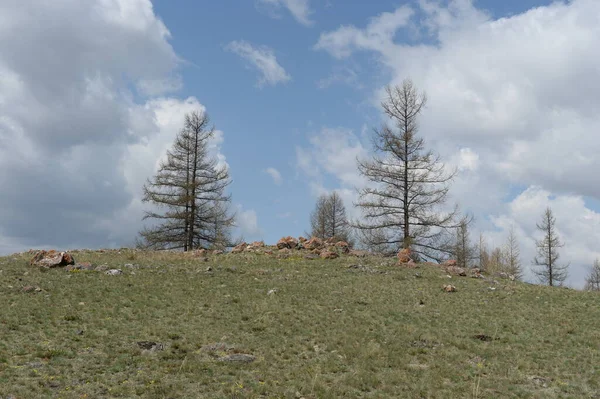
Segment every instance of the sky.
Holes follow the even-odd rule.
[[[194,110],[206,111],[218,131],[211,145],[213,155],[230,168],[232,205],[237,214],[237,235],[274,244],[280,236],[304,234],[309,228],[309,216],[318,195],[338,189],[352,218],[360,215],[352,205],[357,189],[367,184],[356,171],[356,159],[371,155],[371,132],[385,122],[380,106],[384,88],[409,78],[428,95],[428,104],[420,119],[420,133],[429,148],[439,153],[448,166],[460,171],[452,187],[450,201],[474,216],[473,237],[483,233],[490,245],[503,245],[508,228],[513,224],[521,247],[523,265],[529,269],[539,235],[535,226],[547,205],[553,209],[562,241],[561,260],[571,263],[568,285],[581,288],[589,267],[600,254],[600,113],[600,63],[600,3],[596,0],[549,1],[435,0],[396,1],[306,0],[230,0],[203,2],[192,0],[60,0],[0,0],[0,254],[35,248],[101,248],[131,246],[143,223],[142,185],[153,173],[182,125],[184,113]]]

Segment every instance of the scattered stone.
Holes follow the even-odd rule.
[[[138,341],[137,344],[141,349],[153,352],[164,350],[164,344],[151,341]]]
[[[298,239],[298,240],[300,244],[304,244],[307,240],[305,237],[301,236]]]
[[[441,264],[443,265],[441,266],[448,267],[453,266],[457,266],[457,262],[456,260],[450,259],[451,260],[447,260]]]
[[[60,252],[53,250],[47,251],[43,250],[36,253],[34,257],[31,259],[30,264],[34,266],[38,266],[44,268],[51,268],[63,266],[71,265],[75,264],[74,258],[67,252]]]
[[[313,260],[318,259],[319,257],[319,255],[311,253],[304,255],[304,259]]]
[[[401,250],[400,250],[397,255],[399,264],[403,264],[408,263],[411,259],[411,252],[410,248],[405,248]]]
[[[270,296],[275,294],[275,293],[279,291],[276,289],[272,289],[268,291],[267,294],[268,295]]]
[[[82,335],[84,334],[84,330],[78,329],[80,330],[76,330],[75,333],[77,335]]]
[[[531,376],[530,378],[529,376],[529,380],[533,382],[534,384],[543,388],[547,388],[549,383],[551,380],[550,379],[538,376]]]
[[[287,248],[290,249],[294,249],[298,246],[298,241],[294,238],[290,236],[289,236],[281,238],[276,245],[279,250]]]
[[[339,249],[342,253],[346,254],[350,252],[350,248],[348,243],[344,241],[339,241],[335,243],[335,247]]]
[[[248,251],[255,251],[261,249],[265,247],[265,243],[262,241],[255,241],[247,246],[246,249]]]
[[[318,250],[323,248],[324,244],[323,240],[317,237],[313,237],[304,243],[303,242],[303,247],[308,250]]]
[[[208,267],[207,267],[205,271],[208,272],[212,272],[213,270],[214,269],[210,266]]]
[[[246,249],[247,245],[245,242],[242,242],[234,247],[231,251],[231,253],[235,254],[237,253],[241,253]]]
[[[420,278],[423,276],[419,273],[415,273],[415,278]]]
[[[222,250],[213,250],[212,253],[214,255],[219,255],[224,254],[224,251]]]
[[[493,340],[493,338],[485,334],[477,334],[473,336],[473,338],[484,342],[489,342]]]
[[[206,249],[202,248],[201,249],[193,251],[193,255],[196,257],[207,257],[205,256],[209,253],[208,252]]]
[[[105,274],[114,276],[123,274],[122,270],[120,269],[110,269],[105,272]]]
[[[255,361],[256,357],[252,355],[239,353],[236,353],[228,355],[218,358],[219,361],[235,363],[250,363]]]
[[[40,292],[43,290],[39,287],[29,286],[30,285],[23,287],[22,291],[26,293],[35,293]]]
[[[449,293],[452,292],[456,292],[456,287],[452,285],[444,285],[443,288],[444,291]]]
[[[462,276],[466,276],[467,274],[465,269],[460,267],[454,266],[449,266],[445,267],[446,272],[452,275]]]
[[[339,256],[336,252],[328,251],[323,251],[322,253],[321,251],[320,257],[323,259],[334,259],[339,257]]]
[[[234,349],[234,346],[226,343],[224,342],[219,342],[215,343],[209,344],[203,346],[200,350],[211,353],[216,352],[228,352]]]
[[[94,270],[99,272],[103,272],[109,270],[109,266],[104,264],[105,265],[102,265],[96,266]]]

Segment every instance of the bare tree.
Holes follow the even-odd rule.
[[[468,268],[473,265],[473,261],[477,259],[477,247],[472,244],[471,241],[469,231],[469,222],[464,218],[456,229],[456,236],[453,247],[452,254],[456,260],[459,267]]]
[[[347,218],[345,207],[341,198],[337,192],[333,191],[330,195],[321,195],[317,201],[314,211],[311,215],[311,236],[318,237],[324,239],[333,238],[348,242],[352,242],[350,228]]]
[[[451,181],[456,172],[447,172],[439,156],[425,150],[424,140],[417,137],[418,125],[417,121],[426,104],[426,94],[418,93],[411,80],[405,80],[402,85],[386,89],[386,99],[382,102],[383,110],[393,123],[394,127],[386,125],[375,131],[373,142],[376,153],[371,160],[365,161],[358,160],[358,171],[373,184],[369,187],[361,190],[356,205],[361,208],[364,220],[353,223],[356,227],[364,232],[368,246],[384,246],[391,252],[403,248],[411,248],[416,256],[438,260],[442,258],[439,253],[443,246],[440,241],[443,231],[457,227],[455,220],[457,211],[443,212],[438,208],[445,203]]]
[[[155,225],[143,229],[140,233],[142,240],[141,245],[152,249],[180,249],[186,251],[216,244],[225,239],[228,230],[233,226],[234,216],[228,213],[230,197],[223,192],[230,183],[228,171],[225,167],[219,167],[216,159],[212,158],[208,152],[208,142],[214,132],[214,127],[209,127],[209,118],[205,113],[194,112],[186,114],[183,128],[178,134],[171,149],[167,153],[166,160],[162,162],[156,175],[145,184],[143,201],[153,203],[154,209],[146,212],[144,219],[155,219]]]
[[[594,291],[600,291],[600,259],[596,259],[591,269],[589,274],[586,278],[585,290]]]
[[[544,237],[541,241],[536,241],[537,253],[533,261],[533,265],[537,267],[534,271],[540,281],[541,282],[550,286],[560,285],[567,279],[567,270],[569,265],[561,265],[557,264],[559,257],[558,248],[565,246],[560,241],[555,225],[556,220],[549,206],[545,211],[541,223],[536,224],[537,228],[544,233]]]
[[[514,276],[516,279],[521,280],[523,277],[523,272],[521,263],[520,258],[520,249],[515,232],[514,225],[510,225],[509,231],[506,243],[504,253],[505,251],[505,272],[510,275]]]
[[[478,247],[478,252],[479,268],[482,270],[487,270],[489,266],[490,262],[490,256],[485,239],[483,233],[480,233]]]

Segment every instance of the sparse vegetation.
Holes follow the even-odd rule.
[[[591,398],[600,395],[599,332],[600,298],[597,293],[530,285],[505,279],[448,278],[438,266],[421,265],[417,270],[396,266],[395,259],[378,257],[359,258],[344,256],[331,261],[307,260],[294,253],[287,260],[250,253],[210,256],[208,261],[180,252],[120,251],[74,251],[75,260],[124,270],[122,275],[112,276],[103,273],[59,268],[43,271],[28,264],[31,254],[0,258],[0,293],[3,303],[0,321],[0,397],[39,398],[297,398],[381,397],[396,398]],[[39,286],[41,291],[23,292],[23,286]],[[454,285],[456,292],[444,293],[442,285]]]

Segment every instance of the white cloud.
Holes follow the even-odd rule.
[[[242,206],[238,204],[238,211],[236,215],[236,225],[244,239],[248,241],[259,240],[264,236],[264,232],[259,227],[258,223],[258,219],[256,211],[252,209],[244,210]]]
[[[275,85],[288,82],[292,78],[277,61],[274,51],[270,48],[266,46],[255,47],[251,44],[245,41],[231,41],[226,47],[226,49],[240,56],[261,73],[262,75],[257,84],[258,88],[267,85]]]
[[[286,8],[298,22],[306,26],[310,26],[314,23],[310,18],[312,11],[310,8],[309,0],[257,0],[257,5],[259,8],[263,8],[274,18],[280,18],[279,10],[282,8]]]
[[[270,175],[276,185],[281,185],[283,180],[282,179],[281,173],[276,169],[272,167],[268,167],[264,172]]]
[[[519,187],[540,186],[560,200],[575,200],[578,218],[597,228],[590,220],[595,220],[581,198],[588,197],[600,199],[600,186],[595,183],[600,165],[597,150],[600,146],[600,117],[596,111],[600,106],[600,72],[595,55],[600,52],[600,3],[593,0],[558,2],[505,18],[496,19],[476,8],[471,0],[452,0],[446,3],[421,0],[413,11],[404,5],[391,13],[408,17],[389,18],[387,23],[380,22],[381,16],[375,18],[363,29],[348,25],[322,34],[314,49],[326,51],[338,60],[362,51],[375,53],[383,69],[391,74],[390,84],[399,84],[404,78],[412,78],[416,85],[427,92],[429,101],[420,121],[421,133],[429,147],[439,152],[449,165],[461,169],[451,190],[452,198],[477,216],[477,226],[490,234],[497,228],[489,215],[510,215],[505,201]],[[582,224],[578,228],[564,229],[563,238],[572,249],[565,248],[565,255],[587,264],[582,259],[595,252],[597,247],[578,231],[587,231]],[[408,28],[412,42],[402,42],[394,35],[400,28]],[[582,279],[582,269],[574,268],[570,282],[578,284]],[[377,107],[384,91],[377,89],[373,105]],[[415,42],[414,30],[418,31],[424,40]],[[532,212],[537,220],[544,207]],[[529,228],[536,225],[534,220],[528,220]],[[518,197],[519,204],[529,197]]]
[[[8,0],[0,3],[0,185],[13,188],[0,196],[0,251],[56,246],[66,248],[131,245],[142,223],[141,185],[154,171],[157,161],[170,145],[182,125],[184,112],[205,109],[195,98],[183,100],[155,96],[177,89],[182,83],[176,71],[180,61],[169,43],[170,32],[154,14],[149,0],[102,0],[88,1],[66,0],[57,2]],[[222,133],[218,132],[211,146],[212,153],[225,163],[219,149]]]
[[[398,29],[408,24],[414,11],[408,6],[403,6],[392,12],[385,12],[372,19],[364,30],[359,29],[353,26],[343,26],[335,31],[321,34],[318,42],[314,48],[318,50],[326,50],[332,55],[337,58],[345,58],[351,55],[354,50],[375,50],[383,52],[388,50],[393,46],[392,41],[395,34]]]

